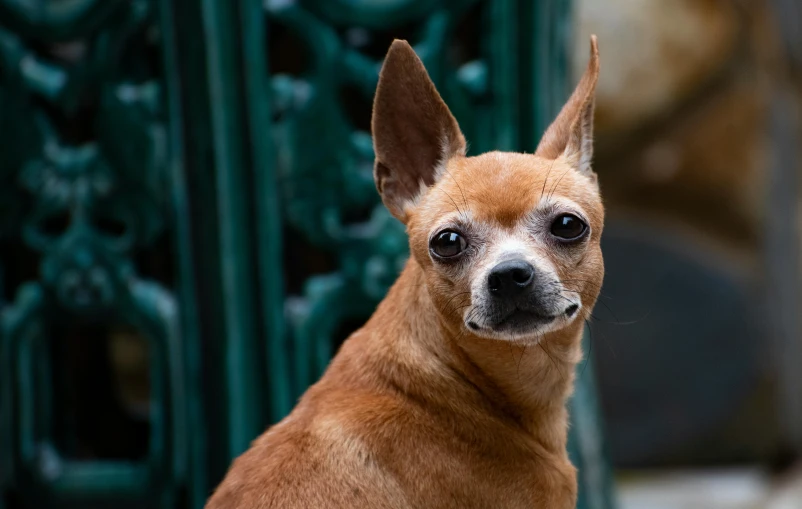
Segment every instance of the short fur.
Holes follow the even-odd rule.
[[[207,509],[408,508],[574,508],[577,490],[576,473],[565,452],[568,420],[565,403],[572,390],[574,366],[581,358],[581,337],[584,321],[594,305],[603,276],[603,263],[599,245],[604,213],[595,176],[590,169],[594,91],[599,69],[596,41],[592,37],[590,65],[577,88],[533,155],[495,152],[465,158],[465,139],[413,50],[405,41],[394,41],[384,64],[375,100],[373,125],[376,153],[376,182],[385,204],[408,228],[411,256],[403,272],[369,321],[345,342],[320,381],[308,390],[291,414],[259,437],[232,467],[208,503]],[[512,253],[534,264],[544,279],[542,295],[555,310],[569,302],[580,309],[523,333],[506,333],[484,324],[478,333],[465,325],[470,322],[493,323],[482,302],[488,298],[484,289],[488,271]],[[463,229],[470,242],[460,263],[443,263],[430,252],[431,236],[450,227]],[[587,220],[588,236],[570,247],[553,242],[548,232],[549,220],[564,210]]]

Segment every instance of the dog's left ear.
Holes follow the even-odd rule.
[[[573,93],[555,120],[542,137],[535,154],[548,159],[555,159],[562,156],[581,173],[595,179],[595,175],[590,167],[593,153],[593,122],[596,85],[599,77],[599,55],[596,35],[592,35],[590,57],[587,69],[581,79]]]
[[[436,182],[441,166],[451,157],[465,154],[466,143],[455,119],[438,93],[423,64],[407,41],[395,40],[390,47],[382,68],[374,101],[372,120],[372,131],[376,159],[374,173],[377,188],[386,207],[397,218],[406,224],[409,206],[413,204],[427,188]]]

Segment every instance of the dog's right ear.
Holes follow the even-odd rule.
[[[381,70],[373,107],[372,122],[373,143],[376,157],[374,172],[375,183],[385,205],[394,216],[406,224],[408,217],[407,211],[427,188],[435,183],[444,164],[451,157],[465,154],[466,144],[457,122],[438,93],[423,64],[407,41],[395,40],[390,47]]]

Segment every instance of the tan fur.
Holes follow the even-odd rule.
[[[373,124],[377,155],[377,186],[394,214],[407,224],[412,254],[403,272],[369,321],[346,341],[320,381],[308,390],[290,415],[258,438],[247,452],[237,459],[206,507],[210,509],[391,508],[573,508],[576,501],[576,473],[566,454],[567,416],[565,401],[572,391],[574,366],[581,358],[581,328],[596,299],[604,270],[599,244],[603,223],[603,209],[594,175],[579,170],[579,162],[591,136],[592,98],[599,63],[594,39],[590,66],[574,97],[549,131],[549,157],[497,152],[464,158],[464,138],[409,45],[398,40],[393,44],[379,82]],[[510,339],[492,339],[472,333],[464,324],[464,308],[472,304],[471,288],[493,261],[494,248],[505,241],[520,244],[528,255],[553,273],[569,298],[581,299],[581,311],[563,326],[545,333]],[[591,233],[581,245],[559,249],[527,231],[529,218],[551,213],[552,207],[568,207],[587,218]],[[472,223],[477,239],[472,261],[459,269],[436,264],[429,252],[429,237],[454,218]],[[565,151],[575,145],[576,154]]]

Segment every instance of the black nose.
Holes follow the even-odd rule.
[[[488,288],[491,293],[499,297],[512,297],[521,293],[532,285],[535,273],[534,267],[528,263],[522,260],[511,260],[500,263],[492,269],[488,277]]]

